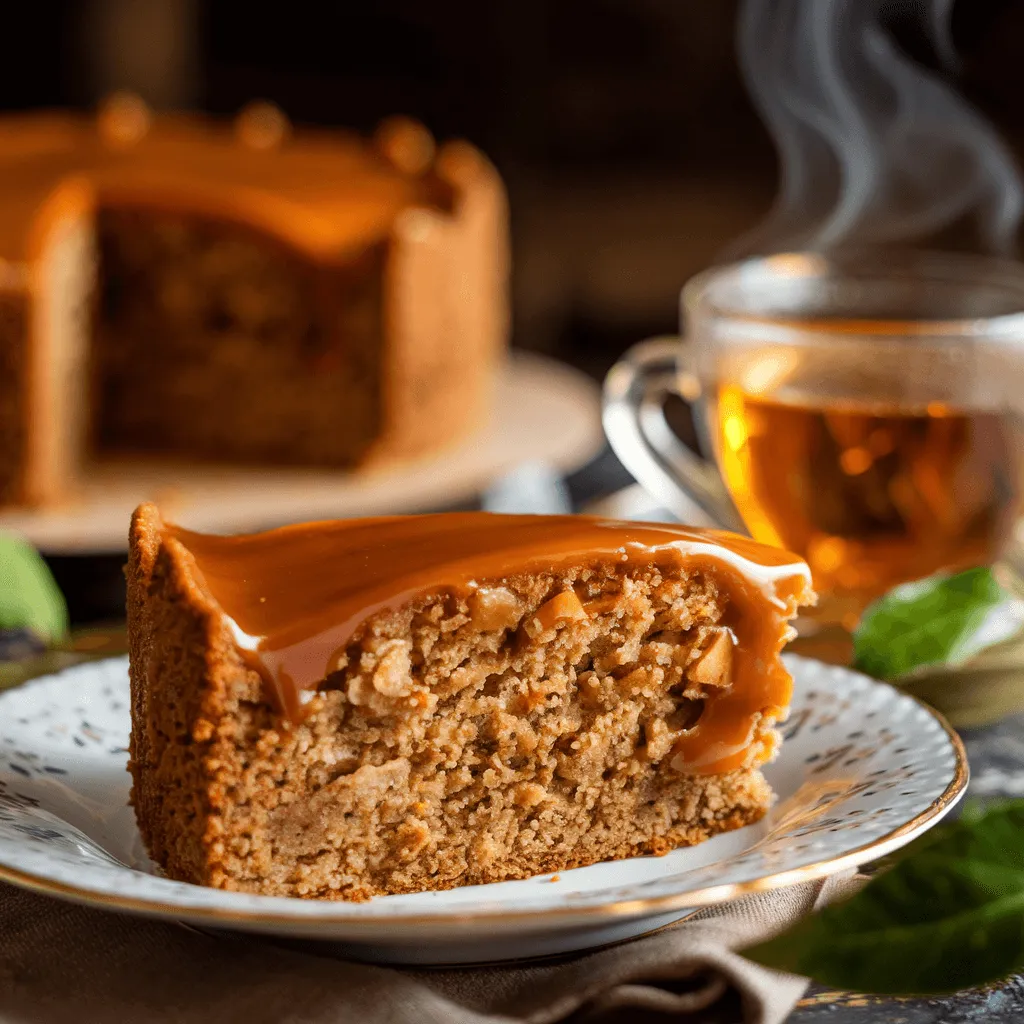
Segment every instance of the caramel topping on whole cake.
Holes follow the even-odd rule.
[[[697,724],[682,737],[675,750],[676,761],[692,773],[723,772],[747,763],[759,718],[783,716],[791,695],[791,681],[777,656],[788,635],[784,623],[810,596],[808,567],[795,556],[725,532],[670,525],[618,522],[580,516],[509,516],[484,513],[455,513],[308,523],[247,536],[218,537],[166,526],[166,539],[179,542],[190,553],[206,587],[230,623],[236,642],[263,676],[272,697],[293,719],[299,718],[304,692],[315,688],[336,669],[343,652],[377,614],[438,593],[483,597],[504,579],[580,566],[599,567],[626,563],[652,565],[706,575],[727,595],[729,606],[720,639],[703,656],[711,661],[731,660],[731,684],[709,700]],[[586,603],[568,589],[537,611],[538,618],[587,616]],[[763,761],[771,752],[765,748],[754,759]]]
[[[41,114],[6,117],[0,144],[0,260],[16,263],[30,259],[31,226],[38,205],[72,179],[89,183],[99,201],[172,208],[215,217],[233,217],[269,232],[319,260],[344,255],[388,236],[397,218],[409,207],[446,208],[451,200],[451,188],[429,172],[427,162],[397,163],[389,157],[393,132],[374,149],[352,134],[305,129],[292,134],[284,116],[268,105],[254,105],[241,113],[234,127],[192,115],[151,116],[144,106],[120,98],[94,118],[60,114]]]
[[[149,459],[257,465],[347,467],[434,451],[479,429],[487,412],[507,339],[507,208],[501,179],[483,154],[458,139],[437,145],[427,128],[407,119],[389,119],[370,140],[342,130],[294,129],[280,110],[267,103],[250,104],[232,123],[183,114],[153,114],[139,98],[122,95],[107,102],[96,117],[56,113],[4,116],[0,128],[0,505],[46,506],[82,488],[85,466],[96,460],[127,460],[128,475]]]

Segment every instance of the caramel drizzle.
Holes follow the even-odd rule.
[[[91,203],[149,207],[253,224],[317,259],[345,258],[362,247],[388,237],[400,212],[412,206],[447,210],[452,187],[439,181],[436,174],[406,174],[361,140],[346,133],[304,130],[280,145],[258,150],[243,144],[229,126],[194,116],[162,115],[129,143],[115,145],[91,119],[72,115],[44,114],[5,117],[0,138],[0,259],[16,262],[34,258],[31,245],[37,214],[72,184],[88,193]]]
[[[582,516],[508,516],[483,513],[454,513],[306,523],[248,536],[216,537],[167,526],[167,535],[189,550],[208,590],[229,620],[237,643],[268,682],[279,706],[294,718],[302,704],[300,691],[315,688],[335,668],[340,654],[375,614],[433,594],[464,595],[513,575],[584,565],[649,564],[711,573],[730,598],[729,625],[736,637],[733,687],[709,702],[699,723],[682,740],[677,751],[691,770],[720,771],[740,764],[753,739],[758,714],[782,715],[789,702],[791,683],[777,656],[785,640],[785,623],[809,585],[808,567],[793,555],[725,532],[657,524],[617,522]]]

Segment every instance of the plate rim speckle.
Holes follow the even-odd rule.
[[[668,894],[612,899],[606,902],[575,905],[565,901],[549,907],[522,909],[485,907],[478,909],[467,907],[424,913],[420,912],[352,915],[352,907],[372,907],[380,898],[368,904],[266,897],[255,899],[306,905],[313,902],[336,911],[314,915],[277,911],[205,906],[99,891],[87,884],[75,885],[0,862],[0,881],[58,898],[105,909],[214,927],[230,927],[272,932],[281,927],[299,927],[307,933],[318,928],[344,929],[353,942],[361,941],[359,933],[395,929],[443,928],[452,934],[490,924],[552,926],[552,922],[565,927],[659,915],[712,905],[745,896],[827,877],[882,858],[926,831],[944,817],[964,794],[970,776],[964,742],[941,714],[908,692],[849,669],[789,653],[785,659],[797,677],[813,668],[831,681],[854,676],[860,683],[890,691],[886,700],[905,700],[916,705],[937,723],[949,744],[954,772],[942,792],[921,810],[883,835],[830,857],[746,880],[688,888]],[[31,687],[54,684],[101,665],[128,661],[124,657],[84,663],[30,681],[0,695],[0,711],[8,696]],[[210,890],[222,894],[226,902],[242,894]],[[138,870],[123,864],[124,872]]]

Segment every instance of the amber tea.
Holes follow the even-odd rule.
[[[666,508],[686,520],[698,514],[713,522],[797,552],[809,561],[820,600],[814,621],[852,628],[866,603],[897,584],[942,570],[992,562],[1005,556],[1017,523],[1024,412],[1024,264],[966,254],[853,249],[829,252],[778,253],[710,269],[688,282],[683,292],[680,335],[648,339],[630,348],[605,379],[603,416],[607,435],[620,460]],[[692,405],[702,451],[680,444],[665,415],[666,398],[676,392]]]
[[[714,415],[722,476],[743,519],[755,538],[802,554],[810,564],[818,591],[826,598],[817,618],[850,623],[865,603],[900,582],[940,571],[984,563],[995,559],[1012,528],[1018,509],[1016,426],[1009,413],[960,410],[935,401],[919,408],[815,398],[804,401],[750,395],[737,386],[720,386]]]

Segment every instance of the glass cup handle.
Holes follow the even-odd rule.
[[[630,348],[606,377],[603,389],[603,424],[610,444],[615,454],[641,485],[668,509],[684,518],[689,514],[680,492],[707,514],[716,525],[743,533],[747,532],[714,464],[702,459],[680,441],[665,418],[665,400],[673,393],[692,401],[700,396],[701,385],[691,366],[691,347],[685,339],[673,336],[648,339]]]

